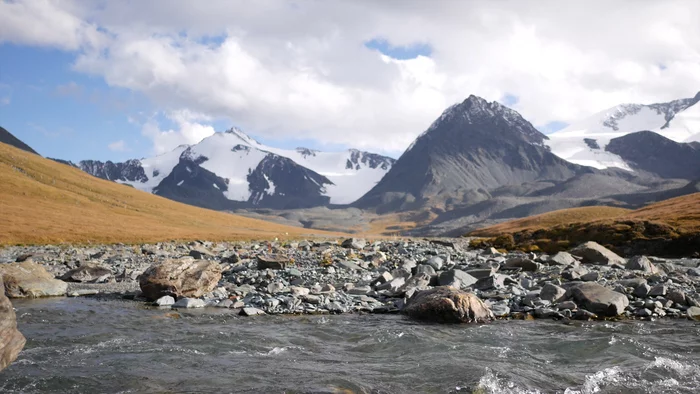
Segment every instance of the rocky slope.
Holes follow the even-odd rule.
[[[547,138],[516,112],[502,105],[472,95],[464,101],[449,108],[411,145],[382,180],[355,204],[361,208],[382,207],[387,210],[399,210],[417,206],[436,200],[469,201],[478,195],[499,187],[539,181],[563,181],[579,174],[593,172],[588,169],[568,162],[550,153],[545,144]]]
[[[31,153],[39,154],[35,151],[25,143],[16,137],[8,131],[2,127],[0,127],[0,143],[4,143],[15,147]]]

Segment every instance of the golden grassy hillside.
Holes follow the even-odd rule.
[[[624,254],[650,254],[676,256],[685,256],[700,252],[700,192],[655,203],[635,211],[628,211],[617,208],[591,207],[562,210],[499,224],[472,232],[470,236],[491,237],[473,241],[473,246],[493,246],[498,248],[553,252],[564,250],[586,241],[595,241]]]
[[[622,208],[599,206],[591,206],[559,210],[520,219],[505,222],[474,231],[469,235],[478,236],[496,236],[505,233],[514,233],[526,230],[532,230],[545,229],[560,225],[575,223],[588,222],[604,219],[613,219],[633,211]]]
[[[338,235],[331,233],[286,226],[186,205],[137,190],[133,188],[93,177],[79,170],[0,143],[0,244],[55,243],[133,243],[199,239],[214,240],[227,240],[280,237],[285,238]]]

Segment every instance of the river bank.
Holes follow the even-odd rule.
[[[66,294],[70,296],[115,296],[152,304],[154,300],[162,308],[214,307],[231,309],[243,315],[272,314],[316,314],[357,312],[380,313],[400,312],[415,292],[438,286],[450,286],[471,292],[483,300],[496,317],[510,319],[548,318],[562,320],[617,319],[700,318],[700,265],[700,259],[667,259],[639,256],[623,258],[596,244],[587,245],[551,256],[546,254],[502,253],[494,249],[470,249],[466,240],[405,240],[368,242],[360,239],[321,241],[212,243],[208,242],[172,243],[133,246],[121,245],[105,245],[86,247],[49,246],[9,247],[0,250],[0,264],[20,261],[39,264],[52,276],[63,279],[67,283]],[[222,273],[208,281],[199,279],[196,285],[209,287],[195,296],[144,298],[138,280],[148,268],[174,259],[175,265],[208,263]]]

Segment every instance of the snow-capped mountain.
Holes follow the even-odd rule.
[[[546,143],[554,154],[573,163],[602,169],[610,167],[616,167],[628,170],[634,170],[628,161],[607,149],[611,140],[639,131],[652,131],[666,138],[679,143],[700,141],[700,91],[695,97],[648,105],[636,104],[622,104],[596,114],[587,119],[573,124],[559,131],[548,135],[549,139]]]
[[[271,147],[260,143],[237,128],[233,128],[225,132],[217,133],[192,146],[183,145],[170,152],[154,157],[120,163],[89,161],[81,161],[77,166],[90,174],[106,179],[129,184],[138,189],[188,203],[220,209],[248,206],[282,208],[351,203],[373,187],[393,165],[395,159],[375,154],[352,149],[342,152],[324,152],[301,148],[290,150]]]

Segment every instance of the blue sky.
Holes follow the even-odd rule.
[[[303,146],[330,151],[350,147],[397,156],[447,108],[473,94],[511,106],[546,134],[621,103],[652,103],[694,96],[700,83],[700,64],[697,60],[698,40],[678,40],[677,37],[700,37],[700,26],[687,16],[700,11],[700,2],[649,2],[631,7],[626,3],[558,6],[545,2],[442,2],[438,8],[433,2],[353,2],[293,1],[256,2],[255,7],[244,1],[210,0],[203,2],[179,0],[177,8],[169,1],[0,0],[0,124],[44,155],[77,161],[85,158],[120,160],[149,156],[236,126],[262,142],[284,148]]]
[[[43,155],[74,161],[93,159],[120,161],[152,155],[151,141],[141,134],[141,124],[129,120],[154,114],[162,129],[175,127],[167,117],[162,116],[143,94],[130,90],[108,86],[102,78],[73,71],[74,54],[55,49],[20,46],[6,43],[0,45],[0,58],[7,59],[0,70],[0,124]],[[366,42],[366,47],[397,59],[410,59],[420,56],[431,56],[432,49],[426,44],[417,44],[410,46],[393,46],[382,38]],[[245,131],[262,143],[280,147],[291,148],[299,146],[328,150],[340,150],[349,148],[344,144],[321,144],[309,138],[275,140],[262,137],[250,130]],[[231,126],[227,120],[216,120],[211,123],[217,131],[223,131]],[[516,105],[519,99],[513,95],[506,95],[500,101],[507,105]],[[546,132],[556,131],[567,124],[556,123],[545,128]],[[124,148],[114,142],[124,141]]]

